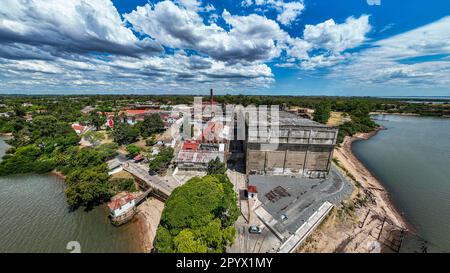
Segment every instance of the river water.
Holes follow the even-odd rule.
[[[31,175],[19,175],[4,177],[0,177],[0,253],[5,252],[71,252],[66,248],[69,241],[77,241],[81,247],[81,252],[141,252],[139,225],[136,221],[117,228],[111,225],[108,218],[108,208],[104,205],[87,212],[80,208],[74,212],[69,212],[64,193],[65,185],[63,180],[53,175]],[[0,138],[0,156],[3,156],[7,147],[3,138]]]
[[[368,140],[355,142],[353,146],[353,152],[384,185],[390,194],[395,206],[404,214],[406,219],[415,229],[419,236],[427,242],[426,246],[429,252],[450,252],[450,119],[408,116],[386,115],[378,115],[373,117],[377,123],[387,128]],[[417,242],[408,238],[405,248],[409,247],[417,249]]]

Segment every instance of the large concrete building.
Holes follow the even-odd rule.
[[[266,124],[260,121],[252,125],[249,121],[249,117],[246,118],[246,139],[244,146],[246,161],[246,173],[251,174],[274,175],[280,174],[285,175],[291,175],[307,177],[323,177],[327,175],[330,169],[331,161],[333,152],[336,142],[338,132],[338,128],[331,128],[311,120],[299,117],[296,114],[280,111],[278,115],[279,116],[278,123],[273,122],[271,125],[278,124],[278,145],[269,144],[271,136],[274,132],[273,127],[267,130],[268,134],[262,137],[256,132],[266,131],[261,129],[261,126],[270,127],[270,114],[267,119],[269,122]]]

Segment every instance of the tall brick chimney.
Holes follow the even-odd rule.
[[[212,107],[213,104],[213,89],[210,89],[210,103]]]

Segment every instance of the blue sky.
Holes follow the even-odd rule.
[[[166,0],[162,1],[130,0],[3,0],[0,9],[0,93],[38,94],[43,93],[74,94],[118,94],[201,94],[212,88],[223,94],[382,96],[450,96],[450,1],[444,0],[429,1],[415,0],[347,0],[343,1],[325,0]]]

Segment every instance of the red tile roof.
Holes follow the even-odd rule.
[[[182,150],[194,150],[194,151],[198,150],[199,144],[198,142],[194,141],[186,141],[183,143]]]
[[[126,110],[126,114],[129,115],[141,115],[145,114],[149,112],[148,110],[142,110],[138,109],[140,110]]]
[[[111,211],[114,211],[121,208],[122,206],[131,201],[135,199],[134,198],[131,194],[123,194],[125,195],[118,196],[112,200],[108,203],[108,206]]]
[[[87,127],[79,124],[72,124],[71,126],[73,130],[74,130],[78,133],[83,133],[83,132],[86,128]]]
[[[258,193],[257,187],[253,185],[249,185],[248,188],[248,192],[251,193]]]

